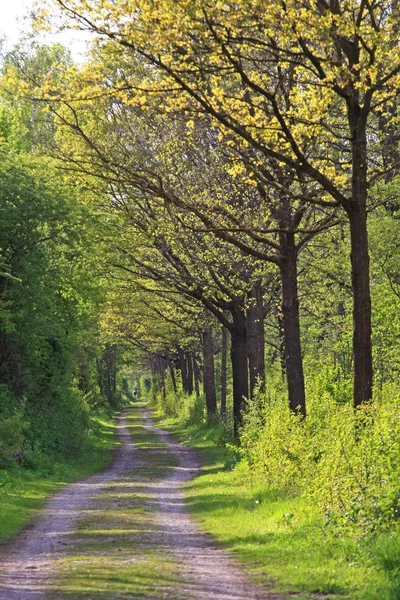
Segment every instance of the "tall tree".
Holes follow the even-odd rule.
[[[128,13],[125,6],[116,6],[102,13],[79,0],[58,0],[63,10],[84,27],[115,41],[123,49],[159,70],[160,79],[154,87],[150,80],[147,90],[156,93],[168,86],[172,93],[159,97],[168,111],[178,104],[190,111],[199,111],[211,116],[223,133],[237,145],[239,160],[251,150],[251,160],[254,170],[262,172],[266,161],[273,160],[286,165],[297,176],[299,184],[317,192],[317,197],[308,196],[307,201],[342,207],[349,221],[350,231],[353,301],[354,405],[358,406],[372,398],[371,310],[367,221],[368,184],[386,172],[379,158],[385,155],[376,151],[381,140],[373,132],[381,113],[390,121],[393,112],[388,109],[397,100],[400,75],[400,52],[397,45],[399,12],[398,1],[372,3],[358,1],[314,2],[299,6],[295,0],[278,2],[257,2],[251,5],[244,1],[209,5],[200,0],[188,3],[172,3],[168,0],[160,1],[155,12],[150,1],[131,3]]]

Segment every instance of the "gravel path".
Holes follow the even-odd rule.
[[[0,565],[0,600],[38,600],[94,598],[111,600],[118,598],[148,598],[234,600],[272,600],[283,597],[268,593],[252,585],[231,557],[223,550],[213,544],[186,512],[181,486],[198,472],[200,464],[195,451],[173,441],[168,433],[153,426],[149,412],[142,408],[143,426],[157,436],[160,443],[143,451],[135,441],[135,431],[132,444],[127,424],[127,414],[119,416],[118,436],[121,443],[114,462],[106,471],[70,485],[51,499],[35,524],[5,548]],[[95,576],[99,560],[107,560],[107,573],[122,563],[132,563],[140,574],[141,556],[166,557],[176,571],[158,586],[157,579],[163,579],[162,569],[151,572],[146,583],[140,583],[140,593],[130,594],[112,586],[102,593],[93,586],[83,590],[69,586],[70,573],[64,573],[64,579],[58,579],[59,568],[71,557],[79,553],[85,526],[90,530],[84,541],[100,544],[102,551],[93,552],[93,566],[87,556],[85,567],[89,579]],[[149,470],[156,472],[160,459],[169,464],[160,477],[149,477]],[[132,508],[132,498],[144,502],[142,510]],[[85,561],[75,559],[75,570]],[[118,514],[118,524],[113,522]],[[100,528],[102,537],[97,537]]]

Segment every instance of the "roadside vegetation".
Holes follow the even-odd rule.
[[[46,499],[67,483],[105,468],[113,458],[116,410],[133,396],[123,369],[125,365],[124,349],[107,330],[107,271],[102,237],[108,234],[103,218],[87,204],[88,192],[73,186],[59,172],[51,160],[45,160],[37,150],[37,131],[32,128],[35,120],[32,109],[18,102],[3,90],[0,102],[0,434],[0,542],[4,542],[26,525],[38,514]],[[48,68],[52,60],[67,55],[61,47],[39,49],[34,61],[38,70]],[[46,134],[49,139],[56,133],[50,127]],[[36,126],[44,121],[36,114]]]
[[[275,406],[274,413],[279,415],[276,421],[268,421],[269,406],[265,410],[264,427],[250,412],[241,433],[241,444],[234,440],[231,428],[220,421],[207,422],[204,405],[192,397],[184,400],[177,411],[166,413],[161,398],[156,403],[155,421],[160,427],[167,428],[180,441],[196,449],[200,454],[203,466],[201,475],[186,484],[187,507],[204,531],[211,535],[245,564],[256,580],[281,592],[310,594],[322,593],[331,597],[373,600],[396,600],[400,594],[399,564],[400,548],[395,501],[391,496],[390,479],[395,490],[398,475],[393,468],[398,458],[398,435],[393,430],[394,418],[384,416],[393,409],[392,405],[376,407],[380,422],[374,426],[364,419],[357,446],[358,452],[353,451],[354,435],[346,433],[355,419],[344,409],[341,418],[329,416],[328,403],[325,418],[314,421],[310,410],[309,427],[291,417],[289,412]],[[314,453],[326,454],[320,466],[313,456],[302,453],[307,440]],[[254,444],[265,447],[262,463],[254,460]],[[332,453],[324,449],[332,448],[330,436],[338,439],[339,448]],[[385,480],[388,486],[376,485],[375,468]],[[384,443],[391,447],[393,452],[380,453]]]
[[[59,491],[67,484],[103,470],[112,462],[117,442],[115,436],[115,420],[109,413],[90,419],[89,429],[81,448],[78,457],[60,459],[42,456],[35,466],[30,467],[14,465],[6,470],[0,470],[0,544],[4,543],[18,533],[40,515],[40,512],[48,498]]]
[[[92,35],[85,58],[77,64],[62,45],[45,46],[31,37],[2,57],[0,90],[0,481],[7,496],[13,477],[23,491],[44,474],[70,473],[102,430],[91,425],[135,398],[149,399],[166,418],[171,418],[184,443],[198,444],[205,462],[206,473],[186,488],[191,509],[207,529],[236,551],[254,571],[273,579],[279,589],[391,600],[400,597],[400,134],[399,2],[344,0],[299,3],[293,0],[219,2],[155,0],[108,1],[48,0],[48,8],[35,16],[34,29],[83,29]],[[109,456],[105,439],[99,446]]]

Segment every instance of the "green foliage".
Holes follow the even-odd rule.
[[[399,531],[397,530],[389,534],[382,534],[376,539],[371,549],[372,559],[378,566],[380,568],[391,576],[396,577],[400,576],[400,538]]]
[[[94,47],[89,64],[74,68],[62,47],[34,48],[32,52],[15,51],[4,67],[14,74],[8,81],[18,86],[18,77],[34,82],[35,92],[53,97],[52,112],[6,97],[0,104],[0,398],[0,469],[28,467],[39,471],[83,453],[90,432],[93,410],[134,400],[132,367],[140,369],[136,398],[151,399],[164,416],[175,418],[193,442],[199,439],[224,448],[224,468],[240,480],[264,482],[256,497],[247,489],[238,504],[244,516],[258,497],[272,506],[271,526],[279,539],[273,550],[280,554],[289,530],[317,539],[324,560],[323,535],[377,536],[371,558],[392,581],[394,599],[399,588],[397,528],[400,516],[400,426],[399,421],[400,277],[398,179],[375,190],[371,184],[368,205],[386,203],[369,215],[375,400],[355,413],[350,405],[353,391],[352,308],[349,231],[342,220],[345,212],[335,211],[336,228],[319,231],[318,223],[332,208],[305,176],[302,160],[293,181],[283,169],[259,155],[262,139],[248,152],[249,137],[237,156],[235,139],[176,96],[146,98],[144,90],[160,84],[162,76],[108,42]],[[184,394],[180,376],[171,370],[179,355],[191,350],[191,368],[200,370],[198,341],[207,318],[200,302],[225,319],[234,301],[241,306],[254,280],[263,282],[266,319],[267,388],[248,404],[239,447],[232,443],[231,411],[226,423],[206,423],[204,397]],[[276,271],[283,257],[279,243],[283,232],[293,229],[299,250],[298,281],[308,412],[306,421],[289,411],[282,362],[282,317]],[[310,146],[308,117],[298,122],[299,149],[340,188],[347,187],[349,136],[343,137],[343,148],[323,136]],[[252,103],[257,94],[249,89],[236,100],[234,87],[215,87],[218,75],[203,97],[220,104],[257,138],[275,130],[255,113],[266,103]],[[337,104],[327,100],[326,112],[316,125],[343,136],[345,122]],[[315,591],[334,592],[341,589],[337,576],[322,570],[312,584]],[[51,163],[35,156],[38,142],[58,155],[58,165],[73,172],[62,178]],[[305,84],[290,77],[294,88],[292,117],[305,100]],[[246,531],[256,557],[267,536]],[[312,505],[312,526],[295,509]],[[306,207],[307,197],[323,201],[324,208]],[[209,39],[200,69],[217,40]],[[59,102],[62,91],[80,103]],[[378,144],[368,170],[380,161]],[[153,383],[143,371],[152,360]],[[169,58],[178,62],[186,53],[174,51]],[[220,382],[221,360],[217,357],[217,386]],[[232,393],[232,373],[228,371],[228,395]],[[196,82],[202,87],[211,70]],[[301,541],[293,544],[298,552],[304,551]],[[380,129],[373,113],[370,125]],[[293,210],[300,220],[289,223]],[[270,4],[273,24],[277,8]],[[309,236],[317,224],[318,238]],[[327,26],[319,17],[313,25]],[[204,43],[200,30],[195,43]],[[315,95],[313,111],[321,103]],[[327,162],[321,167],[322,150]]]
[[[50,494],[55,493],[68,482],[76,480],[103,469],[112,461],[116,444],[114,419],[106,412],[90,418],[89,427],[79,457],[63,459],[60,455],[57,460],[37,451],[27,451],[24,460],[30,460],[32,469],[22,468],[22,465],[16,465],[14,460],[7,470],[0,469],[0,543],[4,542],[28,524],[37,514]]]
[[[308,416],[305,421],[290,412],[284,400],[266,401],[265,397],[260,397],[249,406],[241,436],[242,447],[249,471],[262,476],[268,486],[292,493],[307,495],[318,505],[329,523],[340,524],[367,532],[392,527],[400,518],[400,441],[399,396],[390,395],[390,390],[386,390],[383,398],[355,412],[349,404],[338,404],[329,396],[310,399]]]
[[[188,509],[204,532],[213,536],[221,544],[231,550],[238,559],[246,564],[246,568],[259,581],[274,588],[274,592],[293,593],[304,599],[325,594],[329,597],[358,600],[369,598],[389,600],[387,575],[374,559],[371,539],[363,540],[348,530],[327,527],[323,516],[313,500],[307,496],[299,496],[292,487],[286,489],[270,487],[263,474],[251,473],[243,460],[233,469],[225,467],[238,447],[229,450],[219,445],[219,430],[214,426],[182,427],[178,419],[165,419],[161,417],[160,425],[167,428],[184,443],[194,447],[202,459],[202,474],[186,484],[186,498]],[[395,600],[396,596],[391,596],[390,600]]]
[[[80,190],[68,186],[51,165],[32,155],[20,154],[11,146],[4,146],[1,151],[0,182],[0,352],[0,470],[16,464],[31,468],[39,468],[41,464],[78,455],[82,450],[88,432],[90,411],[108,404],[118,405],[117,361],[103,365],[102,358],[110,342],[101,332],[100,320],[106,296],[106,279],[100,276],[103,258],[97,243],[100,232],[104,231],[103,220],[77,200]],[[111,392],[102,388],[102,380],[110,381],[113,376],[115,381]],[[103,375],[109,366],[114,372]]]
[[[12,466],[15,462],[21,464],[25,463],[25,458],[27,443],[27,439],[29,432],[28,424],[24,421],[21,413],[17,413],[11,417],[1,420],[0,421],[0,469],[4,469]]]
[[[172,388],[170,375],[166,376],[165,394],[163,391],[156,391],[154,405],[165,415],[169,417],[178,417],[180,422],[185,425],[193,425],[200,426],[204,423],[206,416],[205,400],[202,394],[199,398],[195,393],[187,395],[179,388],[176,393]]]
[[[183,395],[180,408],[178,412],[180,418],[183,423],[190,425],[196,425],[200,426],[205,421],[206,415],[206,411],[205,400],[203,395],[198,396],[194,393],[190,395]]]

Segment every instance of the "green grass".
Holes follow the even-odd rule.
[[[176,574],[177,565],[166,555],[162,553],[134,556],[130,547],[120,548],[118,558],[98,555],[94,560],[93,553],[80,555],[58,561],[58,569],[61,574],[53,583],[53,590],[48,592],[48,598],[54,599],[83,598],[110,600],[110,597],[158,599],[164,597],[172,598],[181,596],[175,596],[175,590],[181,583],[181,579]]]
[[[67,483],[81,479],[86,476],[102,470],[108,466],[113,458],[113,451],[117,444],[115,436],[115,419],[96,419],[92,420],[92,429],[87,438],[79,458],[71,461],[57,464],[47,464],[45,468],[32,470],[20,468],[15,468],[8,471],[0,471],[0,543],[3,543],[16,534],[33,520],[39,513],[48,497],[61,490]]]
[[[226,449],[215,445],[219,435],[218,427],[208,428],[185,427],[176,420],[163,418],[158,412],[153,416],[157,425],[170,431],[181,441],[195,448],[201,456],[203,467],[202,474],[186,484],[186,497],[189,511],[198,521],[205,532],[212,534],[218,543],[227,548],[245,565],[247,570],[257,581],[272,587],[278,592],[300,594],[302,598],[311,598],[321,594],[325,597],[373,600],[400,600],[400,544],[398,535],[383,534],[378,538],[361,539],[353,534],[328,527],[318,509],[306,499],[281,491],[269,489],[240,466],[231,469],[232,459]]]
[[[400,539],[397,531],[362,540],[350,534],[327,527],[322,516],[306,499],[266,488],[260,480],[252,479],[240,465],[232,471],[232,454],[216,444],[220,435],[218,427],[182,427],[177,420],[165,419],[156,414],[154,420],[157,425],[171,431],[179,439],[197,449],[202,459],[203,473],[186,484],[186,496],[189,510],[205,532],[213,535],[215,540],[233,553],[255,580],[279,592],[296,594],[297,600],[309,600],[317,597],[356,600],[400,600]],[[179,566],[158,550],[158,535],[151,502],[151,483],[166,476],[176,462],[155,434],[143,427],[138,411],[135,406],[128,416],[128,425],[140,457],[127,483],[126,479],[109,483],[101,493],[94,498],[92,516],[83,515],[78,522],[77,539],[69,546],[67,555],[58,561],[54,588],[49,591],[49,598],[109,598],[111,591],[117,592],[119,597],[158,598],[167,592],[172,599],[175,590],[184,586]],[[110,462],[115,444],[115,429],[112,423],[102,422],[94,433],[81,460],[57,466],[51,476],[40,476],[34,472],[17,471],[2,480],[3,490],[0,494],[0,539],[5,540],[24,526],[36,515],[49,495],[56,492],[67,483],[104,468]]]

